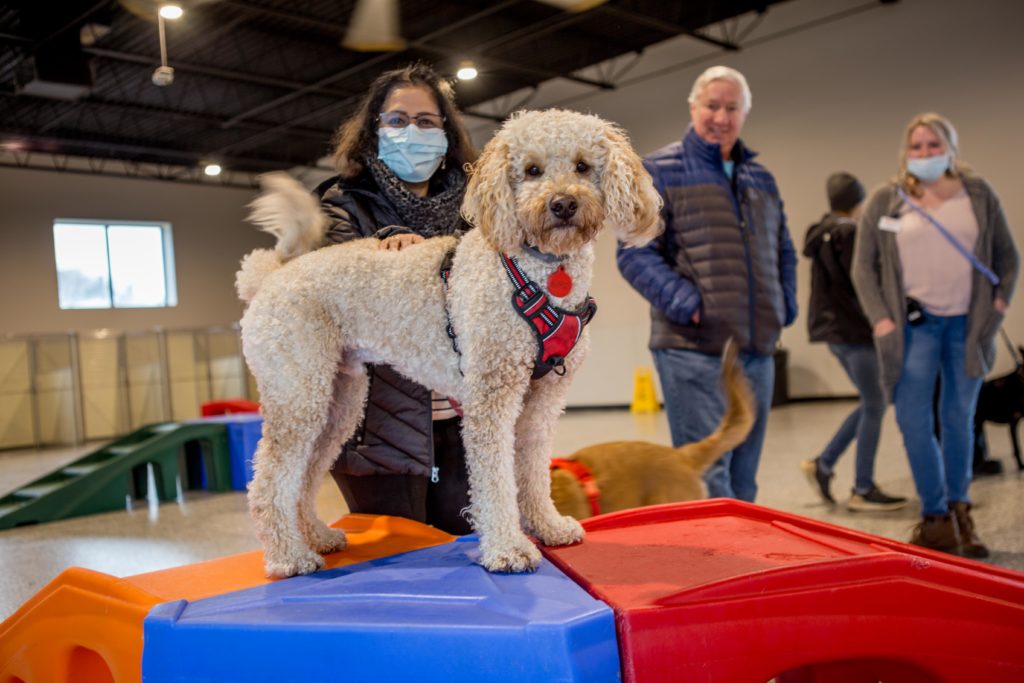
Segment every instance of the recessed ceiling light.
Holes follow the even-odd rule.
[[[463,61],[460,65],[456,74],[457,78],[461,80],[471,80],[476,78],[478,74],[478,71],[473,63],[469,61]]]
[[[159,9],[159,13],[161,17],[171,20],[180,18],[183,14],[183,11],[181,7],[176,5],[162,5]]]
[[[219,164],[211,163],[204,166],[204,173],[208,176],[217,176],[222,172],[222,168]]]

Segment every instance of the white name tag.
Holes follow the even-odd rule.
[[[901,231],[901,219],[888,216],[883,216],[879,219],[878,228],[881,230],[897,233]]]

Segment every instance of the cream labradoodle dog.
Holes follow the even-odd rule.
[[[235,284],[248,306],[241,323],[244,354],[258,384],[264,420],[248,501],[264,549],[267,574],[280,577],[312,572],[324,566],[321,555],[345,547],[344,534],[323,524],[314,513],[315,493],[332,461],[361,420],[367,389],[366,363],[386,363],[416,382],[454,398],[464,409],[463,433],[471,491],[470,518],[480,538],[480,563],[492,572],[533,570],[542,557],[524,531],[550,546],[580,542],[584,534],[577,520],[558,514],[550,498],[548,466],[556,420],[563,409],[566,391],[587,350],[586,328],[560,370],[531,380],[539,345],[533,327],[513,308],[514,283],[501,255],[514,257],[527,279],[544,286],[561,267],[559,295],[549,291],[551,305],[568,312],[587,309],[596,235],[607,225],[627,245],[643,245],[659,233],[660,198],[622,131],[597,117],[561,110],[515,114],[485,147],[468,184],[462,213],[476,227],[460,239],[434,238],[397,252],[380,251],[374,238],[318,249],[325,229],[319,206],[300,185],[280,174],[265,178],[266,192],[254,202],[253,221],[279,238],[275,250],[255,250],[244,259]],[[447,286],[438,273],[447,252],[455,250]],[[456,334],[457,352],[446,331],[449,319]]]
[[[726,403],[725,412],[716,430],[703,440],[676,448],[644,441],[615,441],[588,446],[562,460],[553,461],[551,488],[553,501],[560,512],[582,520],[597,512],[601,514],[643,506],[703,499],[708,494],[702,475],[721,455],[733,449],[745,440],[754,422],[755,412],[749,383],[737,361],[737,347],[730,343],[723,354],[722,380]]]

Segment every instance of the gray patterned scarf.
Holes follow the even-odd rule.
[[[458,234],[462,227],[459,213],[467,182],[465,174],[459,168],[449,168],[440,172],[431,183],[432,187],[439,179],[442,190],[421,198],[411,192],[399,178],[379,159],[375,157],[364,160],[381,192],[397,212],[404,225],[424,237]]]

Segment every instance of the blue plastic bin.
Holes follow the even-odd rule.
[[[490,574],[474,562],[479,552],[475,535],[447,544],[192,602],[181,600],[155,606],[144,622],[143,681],[149,683],[204,681],[257,683],[317,682],[378,683],[392,681],[492,683],[529,681],[599,683],[621,680],[613,611],[593,598],[546,559],[533,574]]]
[[[230,478],[232,489],[243,491],[247,489],[247,485],[253,477],[253,468],[252,463],[257,444],[261,437],[263,420],[262,415],[258,413],[236,413],[206,417],[192,422],[215,422],[225,424],[227,434],[231,465]]]

